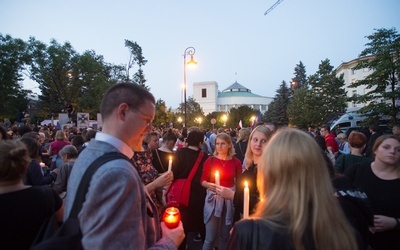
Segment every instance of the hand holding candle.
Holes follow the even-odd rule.
[[[181,219],[179,209],[174,207],[170,207],[166,209],[163,215],[163,220],[166,226],[171,229],[175,228],[178,226]]]
[[[172,156],[169,157],[168,171],[172,171]]]
[[[245,185],[244,190],[244,194],[243,217],[245,219],[249,217],[249,194],[250,196],[249,192],[248,183],[246,180],[244,183]]]
[[[220,178],[219,171],[216,171],[215,174],[215,184],[218,186],[220,186]]]

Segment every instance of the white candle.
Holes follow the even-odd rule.
[[[168,171],[171,171],[172,169],[172,156],[169,157]]]
[[[244,219],[249,217],[249,190],[247,181],[245,181],[244,184],[245,184],[244,191],[244,195],[243,212],[243,217]]]
[[[220,186],[220,176],[218,171],[216,171],[215,174],[215,184],[218,186]]]

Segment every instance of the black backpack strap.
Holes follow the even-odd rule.
[[[70,213],[69,218],[77,218],[78,214],[80,211],[85,200],[88,190],[92,177],[99,167],[100,167],[107,162],[113,160],[120,159],[124,159],[130,162],[128,158],[123,154],[119,152],[110,152],[101,156],[91,163],[87,170],[85,172],[79,185],[73,205]]]

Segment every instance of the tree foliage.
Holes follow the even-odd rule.
[[[186,115],[187,113],[186,127],[197,126],[198,126],[198,124],[196,118],[200,117],[204,118],[204,113],[199,103],[197,103],[193,97],[194,96],[189,96],[186,102]],[[184,112],[185,108],[184,103],[181,103],[178,109],[181,113],[182,115],[182,119],[184,119]],[[182,122],[185,123],[185,121]]]
[[[298,65],[297,63],[296,66],[294,70],[294,76],[292,79],[292,89],[306,88],[308,87],[306,71],[305,65],[304,65],[301,60]]]
[[[318,110],[318,115],[316,120],[323,123],[326,118],[333,113],[341,113],[345,112],[347,105],[346,106],[347,97],[346,92],[344,88],[344,82],[343,75],[337,78],[335,72],[332,67],[328,58],[320,62],[320,64],[317,72],[308,78],[308,82],[311,87],[312,95],[317,98],[314,108],[316,110]]]
[[[346,100],[347,102],[346,92],[344,89],[344,81],[343,76],[338,77],[337,78],[328,58],[320,62],[318,70],[315,74],[309,76],[302,88],[295,89],[292,97],[288,106],[288,113],[290,124],[297,127],[306,128],[309,126],[318,126],[322,124],[328,116],[333,113],[344,112],[346,108]]]
[[[366,44],[366,48],[361,52],[360,57],[365,57],[360,60],[355,69],[359,69],[368,68],[374,71],[364,79],[353,83],[350,87],[366,86],[368,91],[362,95],[355,96],[351,99],[357,103],[363,103],[367,105],[358,111],[370,117],[375,117],[379,115],[387,115],[391,117],[392,125],[397,123],[400,107],[396,105],[396,100],[400,100],[400,88],[399,84],[400,78],[400,36],[395,28],[390,29],[378,29],[373,34],[366,37],[370,41]]]
[[[125,40],[125,47],[127,47],[130,51],[130,56],[126,72],[126,78],[129,82],[130,78],[130,69],[136,64],[138,67],[138,71],[133,75],[132,80],[134,82],[144,87],[148,90],[150,90],[149,86],[145,85],[146,80],[145,77],[142,67],[147,63],[147,61],[144,57],[142,52],[142,48],[136,43],[138,42],[133,42],[129,40]]]
[[[289,123],[293,126],[301,128],[306,128],[309,126],[316,126],[320,125],[321,121],[319,117],[319,110],[317,107],[319,99],[313,95],[312,90],[305,88],[302,88],[295,90],[288,106],[287,112],[289,119]]]
[[[0,34],[0,118],[2,119],[7,118],[13,121],[19,112],[20,111],[25,110],[29,101],[28,96],[32,91],[23,89],[20,83],[23,79],[22,72],[25,68],[25,64],[29,61],[29,57],[26,52],[27,46],[23,40],[19,39],[15,39],[8,35],[4,36]]]
[[[257,110],[255,110],[246,105],[242,105],[237,108],[231,108],[229,114],[229,118],[227,122],[229,126],[230,127],[234,128],[238,127],[239,122],[242,121],[242,126],[244,127],[248,127],[252,118],[256,116],[257,112]]]
[[[279,88],[279,89],[276,90],[276,94],[273,101],[272,101],[268,107],[268,109],[264,116],[263,120],[276,124],[279,126],[287,126],[289,121],[287,113],[287,109],[289,102],[290,93],[290,89],[287,87],[287,83],[283,80]]]
[[[156,101],[156,105],[155,118],[153,122],[153,126],[160,127],[163,125],[166,126],[171,122],[174,122],[171,112],[167,108],[165,103],[166,102],[161,99],[159,99]]]
[[[29,38],[29,53],[32,59],[28,67],[30,74],[30,78],[38,83],[41,93],[39,96],[39,106],[42,113],[41,117],[49,117],[49,115],[55,115],[61,112],[65,112],[66,105],[70,103],[74,106],[76,112],[88,112],[93,117],[99,112],[99,108],[102,97],[106,89],[114,83],[120,80],[123,73],[121,68],[105,63],[102,55],[98,55],[93,51],[86,51],[81,55],[76,52],[70,43],[59,44],[56,40],[52,39],[49,46],[39,41],[34,38]]]

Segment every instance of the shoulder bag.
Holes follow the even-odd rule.
[[[181,205],[187,207],[189,204],[189,202],[191,186],[192,181],[196,173],[204,154],[200,149],[200,152],[194,165],[187,179],[178,179],[173,182],[170,187],[168,191],[166,197],[168,207],[169,206],[179,207]]]
[[[124,159],[129,160],[126,156],[118,152],[111,152],[103,155],[95,160],[88,168],[84,174],[78,188],[74,202],[69,216],[66,220],[60,227],[56,226],[56,221],[54,213],[49,220],[45,221],[34,241],[31,249],[36,250],[50,250],[55,249],[59,250],[76,249],[83,249],[81,241],[82,235],[78,218],[78,215],[81,209],[87,193],[92,177],[99,167],[109,161],[117,159]]]

